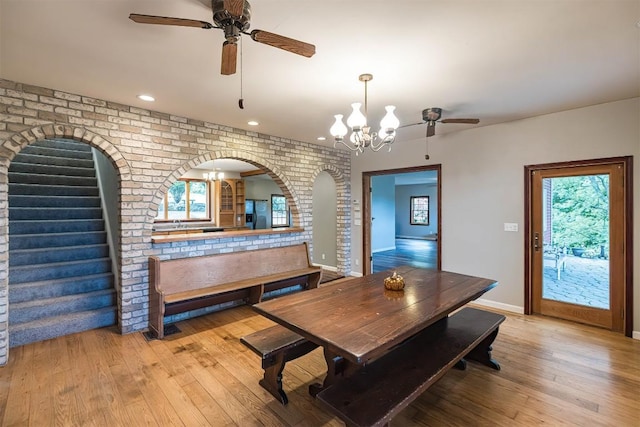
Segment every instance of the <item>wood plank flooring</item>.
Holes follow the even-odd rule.
[[[322,380],[325,366],[321,348],[286,365],[283,384],[291,402],[285,408],[257,384],[261,374],[259,358],[239,342],[239,337],[269,326],[272,322],[254,313],[250,307],[243,306],[178,323],[182,332],[162,340],[146,341],[141,332],[120,336],[110,328],[90,331],[11,349],[7,366],[0,368],[0,422],[2,426],[286,426],[343,426],[341,422],[324,410],[307,392],[308,384]],[[498,371],[470,363],[466,371],[452,370],[391,422],[392,426],[638,426],[640,418],[640,342],[608,331],[541,317],[508,314],[493,347],[493,354],[503,368]]]
[[[393,250],[383,251],[372,254],[373,258],[373,273],[393,269],[401,265],[410,265],[415,267],[428,268],[437,268],[437,241],[416,239],[400,239],[395,239],[396,248]]]

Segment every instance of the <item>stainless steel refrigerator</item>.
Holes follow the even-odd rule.
[[[246,221],[246,227],[253,229],[267,229],[268,200],[246,199],[245,203]]]

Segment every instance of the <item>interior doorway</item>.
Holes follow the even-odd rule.
[[[392,258],[387,257],[385,267],[393,268],[393,263],[404,264],[408,261],[414,265],[429,268],[441,269],[441,166],[437,165],[368,172],[363,172],[363,223],[363,274],[369,274],[377,270],[374,263],[374,252],[382,254],[391,252]],[[429,186],[418,187],[416,194],[395,196],[396,182],[403,183],[402,187],[411,185],[410,179],[416,179],[415,184],[426,182],[424,177],[429,177]],[[396,245],[396,238],[418,241]],[[410,229],[419,230],[417,235]],[[432,191],[424,189],[433,187]]]
[[[527,199],[526,291],[529,301],[525,303],[528,312],[546,315],[598,326],[620,332],[631,333],[631,288],[631,158],[620,158],[530,166],[526,167]]]

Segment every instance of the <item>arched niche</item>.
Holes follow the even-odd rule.
[[[321,171],[316,177],[313,186],[313,262],[322,266],[328,269],[337,269],[337,198],[336,183],[333,177],[327,171]]]

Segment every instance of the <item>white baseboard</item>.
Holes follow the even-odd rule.
[[[633,331],[632,334],[632,338],[638,340],[640,340],[640,331]]]
[[[356,272],[352,271],[349,276],[356,277],[362,277],[363,275],[362,273],[358,272]]]
[[[320,267],[325,270],[335,272],[337,272],[337,267],[333,266],[328,266],[321,264],[317,263],[313,263],[314,266]]]
[[[396,238],[397,239],[420,240],[424,240],[435,241],[438,239],[435,235],[419,236],[411,236],[397,235]]]
[[[520,314],[524,314],[524,309],[523,307],[507,304],[485,299],[479,299],[472,302],[475,304],[501,310],[515,313]]]

